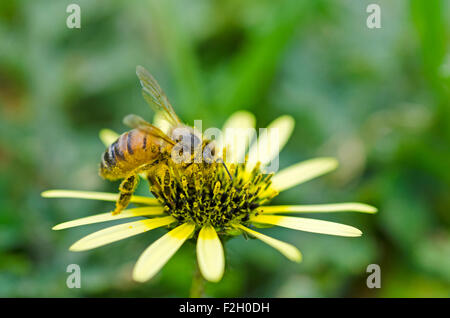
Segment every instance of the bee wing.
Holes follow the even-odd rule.
[[[176,143],[162,131],[160,129],[153,125],[149,123],[139,116],[137,115],[131,114],[126,116],[123,120],[124,124],[132,128],[134,128],[142,130],[156,137],[160,138],[173,145]]]
[[[172,126],[176,126],[182,123],[181,121],[175,112],[167,97],[157,82],[149,72],[143,67],[138,65],[136,68],[136,73],[140,81],[142,88],[143,97],[147,102],[156,112],[160,112],[164,114],[164,116],[171,125]]]

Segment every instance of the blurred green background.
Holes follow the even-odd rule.
[[[96,172],[104,147],[97,137],[100,128],[111,128],[119,132],[126,130],[121,121],[126,114],[133,112],[151,120],[152,112],[142,99],[134,68],[139,63],[151,71],[165,90],[180,117],[190,124],[196,119],[203,119],[203,127],[219,127],[236,110],[244,109],[256,113],[258,127],[263,127],[279,115],[290,114],[297,120],[294,135],[281,154],[280,167],[317,156],[336,156],[340,162],[340,168],[331,174],[287,191],[275,199],[276,204],[324,203],[358,201],[378,206],[380,212],[375,215],[348,213],[314,216],[353,225],[365,232],[361,238],[341,238],[274,228],[261,231],[296,245],[305,254],[302,264],[291,263],[277,252],[258,241],[237,237],[226,245],[227,263],[226,274],[220,284],[206,284],[206,295],[214,297],[450,297],[450,168],[450,1],[326,1],[271,1],[267,0],[231,1],[73,1],[81,7],[81,29],[68,29],[66,8],[72,1],[0,1],[0,297],[136,296],[187,297],[195,265],[195,247],[187,243],[153,280],[142,285],[131,281],[131,270],[140,253],[165,231],[156,230],[91,251],[76,253],[67,250],[78,238],[108,225],[102,224],[56,232],[50,228],[60,222],[111,210],[112,203],[66,199],[42,199],[41,191],[57,188],[116,192],[118,184],[102,180]],[[73,263],[81,265],[82,289],[66,288],[66,266]],[[381,5],[382,29],[368,29],[366,7],[370,2]],[[368,289],[366,267],[371,263],[380,264],[382,281],[381,289]],[[141,195],[148,192],[145,185],[138,188]]]

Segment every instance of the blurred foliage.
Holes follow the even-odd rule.
[[[123,133],[122,117],[131,112],[149,118],[153,115],[142,99],[134,70],[138,63],[150,69],[167,93],[181,118],[192,125],[194,119],[202,119],[205,126],[220,127],[231,112],[242,109],[255,112],[260,128],[281,114],[290,114],[297,120],[294,135],[282,153],[280,160],[282,166],[319,155],[336,156],[342,165],[335,173],[287,191],[275,199],[275,203],[315,203],[357,201],[373,204],[380,209],[378,215],[344,214],[319,216],[357,226],[365,232],[361,238],[339,238],[272,228],[263,231],[297,245],[304,254],[303,264],[293,264],[257,240],[232,239],[226,246],[227,269],[222,283],[206,285],[207,296],[338,297],[407,297],[450,296],[450,168],[450,45],[450,2],[417,0],[341,1],[198,0],[186,1],[76,1],[81,7],[82,29],[66,28],[66,8],[72,1],[0,1],[0,296],[125,296],[187,296],[195,263],[195,248],[187,243],[153,280],[145,284],[131,282],[131,268],[146,246],[164,232],[157,230],[88,252],[74,253],[67,250],[70,244],[82,236],[106,225],[96,225],[59,232],[50,231],[53,224],[111,209],[111,203],[64,199],[52,200],[40,198],[40,191],[53,188],[116,191],[117,184],[104,181],[97,174],[99,158],[104,148],[97,137],[99,129],[107,127]],[[366,288],[366,266],[372,263],[381,264],[382,288],[373,290]],[[366,8],[369,3],[380,3],[382,10],[382,29],[368,29]],[[82,289],[68,289],[66,267],[72,263],[80,264],[82,272]],[[144,184],[138,192],[148,193]]]

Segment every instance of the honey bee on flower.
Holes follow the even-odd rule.
[[[73,251],[85,251],[161,227],[168,228],[168,232],[149,246],[140,256],[133,270],[133,279],[139,282],[147,281],[155,275],[187,240],[195,240],[198,266],[204,278],[212,282],[219,282],[224,274],[225,264],[223,245],[224,238],[244,234],[260,240],[277,250],[292,261],[300,262],[302,258],[300,251],[294,246],[263,234],[252,228],[262,225],[277,226],[304,231],[332,235],[352,237],[360,236],[362,232],[354,227],[327,221],[285,215],[307,212],[338,212],[345,211],[375,213],[377,208],[361,203],[347,203],[308,205],[268,205],[271,199],[283,191],[331,171],[337,167],[337,161],[332,158],[317,158],[298,163],[275,173],[266,173],[265,167],[275,158],[292,133],[294,122],[290,116],[283,116],[273,121],[268,128],[278,130],[278,149],[257,147],[265,142],[264,136],[249,146],[248,135],[233,139],[226,136],[215,143],[201,135],[198,131],[182,123],[157,83],[146,70],[138,66],[137,71],[143,90],[144,97],[163,119],[153,125],[134,115],[126,116],[125,123],[134,129],[119,136],[111,131],[105,130],[99,135],[107,147],[102,157],[100,175],[109,180],[122,179],[118,194],[63,190],[49,190],[41,194],[48,198],[78,198],[113,201],[117,204],[113,211],[62,223],[52,229],[59,230],[83,225],[130,218],[130,222],[109,227],[91,234],[79,240],[69,248]],[[228,119],[222,131],[232,128],[255,129],[255,117],[250,113],[240,110]],[[137,196],[133,193],[141,175],[147,180],[153,197]],[[139,207],[127,208],[129,203],[136,203]],[[232,157],[231,162],[224,157]]]

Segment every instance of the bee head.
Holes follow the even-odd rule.
[[[197,147],[201,146],[201,138],[199,138],[193,128],[186,126],[182,126],[174,129],[173,130],[171,134],[171,138],[184,150],[182,151],[189,151],[192,155],[197,148]]]
[[[183,157],[187,151],[190,155],[196,153],[196,150],[201,150],[203,160],[207,163],[211,163],[218,162],[222,164],[230,178],[232,179],[231,175],[227,168],[226,164],[224,162],[221,158],[215,158],[216,153],[215,148],[215,144],[213,141],[207,142],[203,149],[199,149],[202,145],[202,140],[201,136],[199,137],[195,130],[191,127],[187,126],[181,126],[174,129],[171,134],[171,137],[177,144],[176,150],[178,150],[176,153],[181,150]]]

